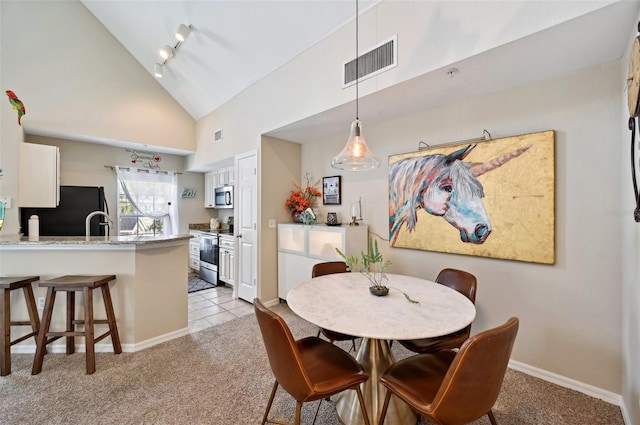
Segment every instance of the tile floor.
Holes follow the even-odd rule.
[[[193,292],[188,295],[188,319],[189,331],[193,333],[234,319],[254,312],[252,304],[240,299],[234,299],[232,294],[233,292],[232,288],[227,286],[219,286],[214,288]]]

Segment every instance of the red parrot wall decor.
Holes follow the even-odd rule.
[[[18,99],[18,98],[14,92],[10,90],[6,90],[6,93],[13,108],[14,109],[18,112],[18,123],[21,127],[21,119],[26,113],[25,107],[22,101]]]

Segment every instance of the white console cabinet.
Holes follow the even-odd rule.
[[[313,265],[327,261],[341,261],[342,259],[336,251],[336,247],[346,254],[351,254],[359,256],[360,252],[367,250],[368,226],[345,226],[310,225],[281,223],[278,227],[278,298],[286,299],[288,291],[297,284],[311,279],[311,273]]]

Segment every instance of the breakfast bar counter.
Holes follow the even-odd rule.
[[[94,236],[88,241],[83,237],[40,237],[38,241],[31,241],[23,237],[0,237],[0,275],[4,277],[30,275],[39,275],[41,279],[50,279],[65,275],[116,275],[117,279],[109,284],[123,351],[133,352],[188,333],[188,244],[191,234],[164,236],[122,236],[108,238]],[[64,329],[64,312],[61,305],[56,306],[52,327]],[[12,314],[18,319],[27,315],[26,308],[21,311],[21,303],[12,299]],[[105,317],[100,295],[96,294],[96,317]],[[46,291],[34,282],[34,293],[36,300],[44,299]],[[21,351],[35,351],[35,345],[26,342],[15,347]],[[111,343],[107,340],[96,346],[96,350],[111,351]],[[49,348],[55,352],[65,350],[62,339]],[[43,305],[38,305],[40,315]]]

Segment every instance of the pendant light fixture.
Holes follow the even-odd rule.
[[[359,74],[358,39],[358,0],[356,0],[356,20],[355,18],[356,30],[355,42],[356,48],[355,78],[356,94],[356,119],[352,122],[349,137],[345,146],[339,154],[332,159],[331,166],[334,168],[350,171],[363,171],[377,169],[380,165],[380,161],[369,148],[362,134],[362,124],[359,118],[358,89]]]

